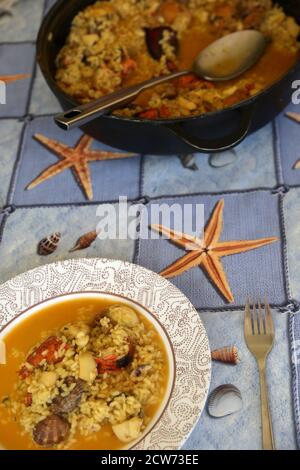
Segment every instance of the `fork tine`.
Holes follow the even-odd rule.
[[[255,335],[259,334],[259,327],[258,329],[259,321],[256,306],[257,305],[253,304],[253,310],[252,308],[253,316],[253,334]]]
[[[265,311],[262,307],[260,301],[259,302],[260,307],[261,311],[262,325],[261,335],[262,334],[266,335],[266,316]]]
[[[258,320],[259,334],[261,334],[261,335],[265,334],[264,321],[264,314],[263,314],[260,300],[259,298],[258,303]]]
[[[266,334],[274,335],[274,328],[272,316],[270,307],[267,300],[267,298],[265,295],[265,303],[266,321]]]
[[[244,326],[244,332],[245,336],[248,335],[253,334],[253,331],[251,319],[251,315],[249,299],[248,299],[245,307]]]

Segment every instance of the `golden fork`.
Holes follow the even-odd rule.
[[[250,351],[256,359],[258,366],[260,378],[261,402],[262,426],[262,432],[263,450],[275,450],[275,446],[272,427],[270,412],[266,379],[266,361],[269,354],[273,347],[275,336],[274,327],[270,308],[266,298],[265,301],[265,311],[263,314],[260,302],[258,304],[258,311],[254,304],[251,311],[249,301],[247,302],[245,310],[244,327],[244,334],[246,343]]]

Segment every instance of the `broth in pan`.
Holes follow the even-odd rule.
[[[260,30],[265,36],[269,43],[264,55],[254,67],[237,79],[225,83],[213,83],[199,78],[193,74],[188,75],[146,91],[127,107],[114,111],[117,115],[150,119],[164,119],[197,115],[225,108],[251,97],[269,86],[284,75],[299,58],[299,45],[298,40],[300,28],[292,17],[288,17],[279,6],[274,6],[271,0],[112,0],[94,2],[74,18],[69,36],[57,59],[56,81],[62,90],[80,102],[85,103],[101,97],[118,89],[178,70],[190,69],[195,58],[204,48],[217,39],[232,32],[248,29]]]

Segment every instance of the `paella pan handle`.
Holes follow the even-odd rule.
[[[196,136],[188,135],[181,124],[177,124],[177,123],[165,126],[174,133],[185,143],[199,152],[206,153],[215,153],[231,149],[243,141],[249,132],[252,122],[255,105],[253,104],[240,109],[240,116],[237,129],[228,135],[214,140],[198,138]]]

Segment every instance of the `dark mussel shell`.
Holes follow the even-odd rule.
[[[50,447],[60,443],[66,439],[69,433],[70,429],[70,423],[64,418],[58,415],[52,414],[38,423],[35,427],[33,431],[33,438],[36,443],[41,446]]]
[[[83,392],[83,386],[84,382],[80,379],[78,379],[74,388],[72,390],[67,396],[62,396],[60,395],[54,398],[52,402],[51,409],[53,413],[58,415],[60,414],[69,413],[73,411],[79,404],[81,400]]]
[[[169,41],[170,45],[174,48],[175,53],[177,53],[179,46],[176,30],[175,32],[171,27],[165,26],[160,26],[153,28],[146,28],[145,30],[147,47],[150,54],[155,60],[160,60],[163,54],[163,49],[161,43],[165,31],[169,31],[171,33]]]
[[[129,348],[128,353],[124,356],[118,359],[117,359],[116,363],[117,369],[120,369],[125,368],[129,366],[133,360],[135,350],[135,346],[134,345],[130,340],[129,344]]]

